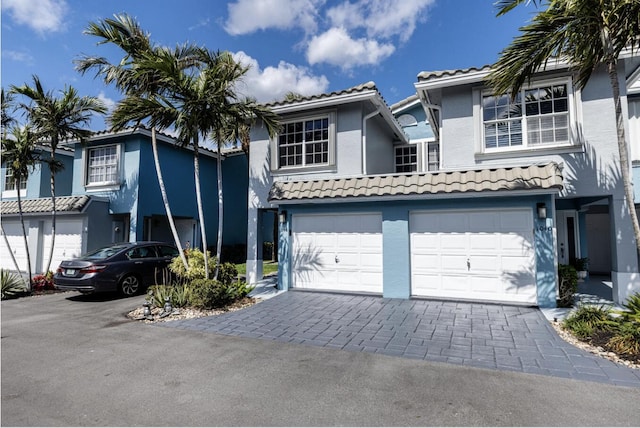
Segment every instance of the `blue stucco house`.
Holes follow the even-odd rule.
[[[277,209],[280,223],[279,287],[377,294],[393,298],[423,297],[509,303],[553,307],[558,296],[557,264],[589,256],[592,270],[612,276],[614,301],[620,302],[640,288],[637,251],[621,186],[613,105],[606,71],[597,70],[584,90],[576,90],[568,64],[554,62],[534,78],[515,101],[492,94],[483,82],[491,67],[419,73],[414,95],[389,107],[372,82],[345,90],[268,105],[282,118],[283,130],[272,140],[259,125],[253,128],[249,166],[248,279],[256,282],[261,276],[260,234],[262,213]],[[638,162],[637,100],[633,98],[640,57],[628,55],[620,58],[619,73],[628,86],[621,90],[629,123],[634,162]]]
[[[114,242],[156,240],[173,243],[157,179],[151,144],[151,133],[149,129],[139,128],[116,132],[104,131],[95,133],[85,142],[71,141],[64,144],[58,157],[65,162],[65,170],[55,178],[58,210],[56,241],[52,269],[62,260],[78,256],[88,251]],[[177,140],[170,135],[157,133],[158,155],[173,216],[182,246],[201,247],[201,238],[196,201],[192,149],[181,147]],[[247,156],[240,150],[232,150],[223,156],[223,190],[225,194],[223,244],[229,245],[246,243],[247,199]],[[44,270],[43,258],[48,254],[51,228],[50,217],[51,208],[48,171],[45,166],[40,166],[29,177],[26,188],[22,194],[27,213],[28,230],[33,272]],[[200,148],[200,176],[209,249],[215,248],[218,223],[218,210],[216,153],[210,149]],[[17,220],[16,195],[7,190],[3,194],[2,223],[14,254],[19,256],[19,265],[26,267],[21,229]],[[13,268],[10,258],[2,257],[2,268]],[[3,189],[10,185],[3,165]],[[0,251],[8,251],[3,241]]]

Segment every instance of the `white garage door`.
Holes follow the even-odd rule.
[[[82,253],[82,240],[83,218],[65,219],[61,219],[59,216],[56,220],[56,231],[54,249],[50,270],[55,271],[59,265],[61,261],[79,257]],[[46,264],[48,260],[51,243],[51,220],[45,220],[44,225],[43,265],[42,269],[46,269]]]
[[[310,288],[315,289],[382,293],[382,220],[380,214],[357,214],[306,215],[294,215],[292,221],[292,285],[296,288]]]
[[[12,261],[10,251],[12,252],[20,268],[20,270],[25,271],[27,267],[26,251],[22,231],[21,225],[19,221],[8,221],[2,220],[2,227],[10,245],[10,250],[9,250],[3,237],[0,241],[0,267],[3,269],[15,270],[15,266]],[[25,226],[28,232],[29,225],[26,221]]]
[[[412,295],[421,296],[527,303],[536,304],[536,297],[533,222],[531,210],[504,210],[415,212],[410,215],[411,247]]]

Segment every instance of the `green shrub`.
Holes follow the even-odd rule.
[[[220,265],[218,276],[218,280],[224,284],[229,284],[237,280],[238,270],[234,264],[230,263],[224,263]]]
[[[19,275],[4,269],[0,269],[1,300],[3,300],[20,297],[22,295],[27,293],[27,290],[22,279]]]
[[[584,323],[593,328],[606,329],[610,327],[613,322],[610,316],[611,310],[605,306],[585,305],[581,305],[564,320],[564,327],[570,329],[574,323]]]
[[[574,302],[574,296],[577,291],[578,278],[576,270],[572,265],[558,265],[559,287],[559,295],[557,303],[559,307],[572,307]]]
[[[190,297],[191,305],[198,308],[209,309],[218,308],[227,305],[243,298],[254,289],[243,282],[237,281],[226,284],[212,279],[197,279],[191,282],[191,293]]]
[[[629,297],[624,305],[626,310],[622,311],[616,311],[617,314],[621,315],[624,320],[634,322],[640,324],[640,292],[637,292]]]
[[[191,289],[189,282],[174,282],[173,284],[167,285],[156,285],[149,287],[147,292],[150,300],[153,305],[160,308],[164,307],[165,301],[168,296],[173,307],[178,308],[185,307],[190,305]]]
[[[205,278],[204,255],[199,249],[192,249],[184,251],[187,259],[188,268],[185,270],[182,260],[179,256],[173,259],[169,267],[171,271],[179,277],[192,280]],[[213,277],[215,270],[215,264],[216,266],[215,258],[212,258],[209,252],[207,252],[209,264],[209,277]]]
[[[614,352],[618,354],[630,356],[633,359],[640,360],[640,324],[638,323],[627,321],[619,323],[617,328],[614,334],[607,343],[607,347]]]

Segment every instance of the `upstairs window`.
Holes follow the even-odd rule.
[[[87,174],[86,181],[87,185],[109,185],[118,183],[119,173],[119,147],[116,145],[112,145],[88,149],[87,156]]]
[[[440,147],[439,142],[435,141],[421,140],[404,145],[395,147],[395,173],[402,173],[421,172],[430,171],[436,171],[440,169]]]
[[[570,86],[566,83],[559,83],[527,88],[519,92],[512,100],[510,95],[497,96],[487,95],[482,95],[483,143],[485,151],[532,148],[543,146],[565,145],[570,144],[570,136],[569,127],[570,119],[569,96]]]
[[[418,151],[417,145],[406,145],[404,146],[400,146],[395,148],[395,173],[401,173],[416,172],[418,169]]]
[[[285,123],[282,132],[277,136],[278,156],[278,168],[329,165],[330,135],[330,125],[329,116],[324,117]]]
[[[16,192],[17,188],[16,184],[16,180],[14,179],[13,170],[7,166],[5,170],[5,174],[4,189],[5,192]],[[21,194],[26,190],[27,186],[27,177],[22,177],[20,184],[20,188]]]

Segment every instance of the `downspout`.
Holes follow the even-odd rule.
[[[367,135],[366,128],[366,121],[375,116],[379,114],[382,109],[378,106],[376,110],[368,114],[363,118],[362,123],[362,142],[361,146],[362,154],[362,175],[367,175],[366,166],[366,133]]]

